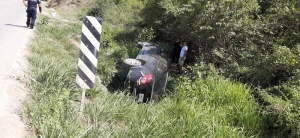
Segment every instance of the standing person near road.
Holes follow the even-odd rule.
[[[178,66],[179,74],[183,73],[182,72],[182,67],[186,58],[188,47],[189,46],[187,46],[185,41],[183,41],[180,46],[182,47],[180,53],[180,57],[178,62]]]
[[[181,48],[180,43],[180,39],[178,39],[180,38],[176,39],[175,43],[172,45],[174,46],[173,49],[172,62],[174,63],[178,63],[178,62],[180,55]]]
[[[28,0],[23,0],[23,2],[25,6],[26,8],[27,6],[27,11],[26,9],[27,15],[27,20],[26,24],[28,28],[29,26],[31,30],[32,29],[34,28],[37,12],[37,5],[39,6],[39,10],[41,13],[41,4],[40,6],[41,1],[39,0]],[[27,5],[26,2],[26,1],[27,1]]]

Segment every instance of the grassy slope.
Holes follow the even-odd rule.
[[[78,109],[80,96],[80,90],[74,87],[77,69],[78,49],[75,47],[74,40],[79,41],[81,30],[81,21],[76,16],[72,23],[60,21],[43,16],[38,18],[37,29],[38,38],[31,44],[32,54],[29,58],[31,65],[31,75],[33,79],[28,83],[31,89],[32,93],[26,104],[24,111],[25,117],[29,120],[32,131],[32,137],[88,137],[92,138],[97,137],[240,137],[258,136],[260,118],[257,111],[257,106],[251,96],[248,88],[241,84],[232,82],[212,73],[204,78],[202,73],[196,73],[193,78],[179,77],[181,78],[170,76],[169,85],[167,90],[170,94],[159,102],[147,104],[137,104],[131,97],[118,94],[118,91],[107,91],[98,86],[88,92],[95,97],[88,100],[84,113],[85,119],[78,118]],[[104,84],[108,86],[117,80],[109,79],[116,74],[122,72],[116,68],[122,58],[132,55],[136,52],[130,45],[134,43],[127,40],[114,42],[115,36],[119,36],[128,30],[120,26],[113,26],[108,22],[112,20],[104,18],[102,41],[110,41],[110,44],[102,48],[99,60],[101,60],[97,71]],[[111,7],[110,15],[116,10]],[[122,10],[117,12],[123,16]],[[128,37],[122,37],[117,39],[119,40]],[[114,19],[116,23],[118,20]]]

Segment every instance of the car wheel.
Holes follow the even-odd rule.
[[[136,59],[130,58],[126,58],[128,59],[124,59],[123,62],[125,66],[130,68],[131,67],[135,67],[143,65],[140,63],[142,62]]]

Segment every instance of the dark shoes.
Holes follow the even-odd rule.
[[[26,22],[27,28],[31,29],[35,28]]]

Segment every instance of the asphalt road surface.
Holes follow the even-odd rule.
[[[27,45],[33,35],[33,30],[26,27],[26,9],[22,1],[23,0],[0,0],[0,138],[23,138],[27,135],[27,131],[25,123],[21,119],[20,114],[20,110],[23,102],[26,96],[27,91],[25,88],[24,83],[21,81],[24,76],[24,71],[26,71],[27,64],[25,56],[28,52],[27,53],[28,49]]]

